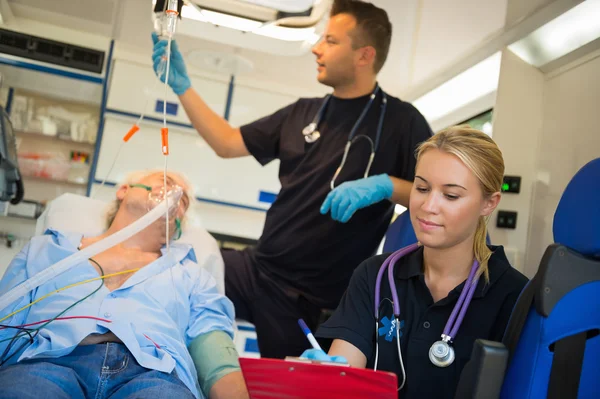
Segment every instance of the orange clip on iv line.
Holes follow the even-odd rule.
[[[168,127],[165,127],[161,128],[162,148],[163,155],[167,155],[169,154],[168,137]]]
[[[133,135],[138,131],[140,130],[139,126],[136,124],[134,124],[128,132],[123,138],[124,143],[125,142],[128,142]]]

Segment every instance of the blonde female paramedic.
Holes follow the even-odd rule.
[[[516,300],[528,279],[511,267],[501,246],[486,246],[486,221],[500,201],[504,167],[502,153],[491,137],[467,126],[456,126],[438,133],[418,147],[416,172],[409,203],[411,221],[419,243],[390,254],[372,257],[363,262],[356,270],[336,312],[317,332],[317,337],[333,340],[328,354],[314,349],[306,351],[302,356],[315,359],[339,360],[340,355],[353,367],[365,367],[394,372],[398,375],[399,395],[402,399],[425,398],[453,398],[462,369],[470,357],[474,341],[479,338],[500,341],[503,335]]]

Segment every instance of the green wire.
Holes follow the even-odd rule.
[[[30,330],[35,332],[34,335],[35,337],[39,331],[46,326],[51,323],[77,305],[95,294],[103,287],[104,283],[104,279],[101,279],[101,284],[92,292],[83,298],[77,301],[65,309],[57,315],[45,323],[38,327]],[[18,333],[17,335],[6,339],[0,340],[0,343],[11,340],[13,341],[29,334],[26,333]],[[104,272],[102,268],[99,263],[94,260],[90,258],[90,261],[97,265],[101,272],[101,276],[104,276]],[[1,362],[2,364],[9,360],[13,355],[19,352],[22,348],[18,350],[6,359]]]
[[[150,192],[151,190],[152,192],[152,187],[148,186],[149,185],[139,184],[129,184],[129,187],[134,188],[141,188],[146,190]]]

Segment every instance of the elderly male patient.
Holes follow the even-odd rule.
[[[166,217],[163,216],[134,236],[57,276],[0,311],[0,364],[0,398],[203,398],[248,398],[232,338],[234,314],[232,303],[218,292],[213,276],[197,265],[193,247],[172,241],[166,250]],[[96,238],[49,229],[44,235],[33,238],[11,263],[0,283],[0,295],[64,258],[124,228],[143,216],[164,198],[163,173],[151,173],[119,187],[116,196],[118,206],[107,231]],[[176,234],[190,202],[189,187],[181,176],[170,172],[167,177],[167,191],[183,191],[181,198],[170,214],[170,231]]]

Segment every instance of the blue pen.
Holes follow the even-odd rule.
[[[321,350],[323,350],[322,349],[318,343],[314,336],[306,324],[303,319],[298,319],[298,323],[302,329],[308,340],[314,349]]]

